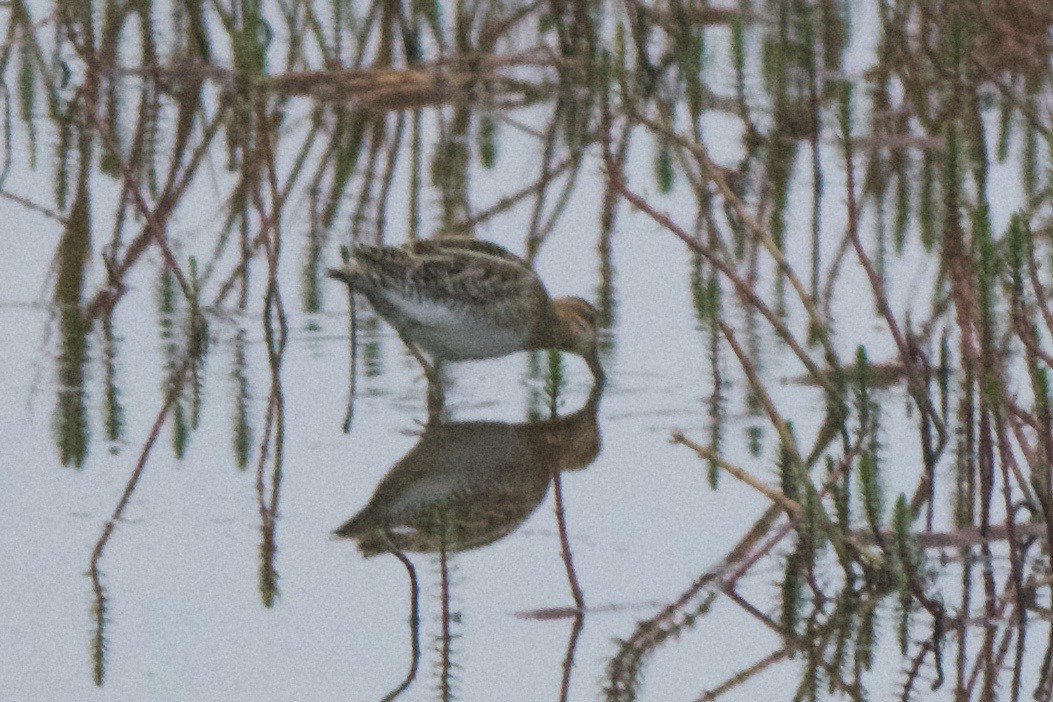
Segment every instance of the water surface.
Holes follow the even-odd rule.
[[[1048,255],[1048,10],[1021,1],[948,10],[941,2],[845,4],[783,0],[717,8],[671,3],[240,3],[8,5],[2,54],[7,155],[0,183],[6,234],[0,249],[4,468],[0,478],[0,564],[8,594],[0,604],[0,698],[16,700],[441,700],[948,699],[1048,699],[1048,559],[1043,555],[1046,409]],[[323,273],[353,244],[455,235],[483,237],[529,259],[552,294],[590,298],[601,310],[608,386],[597,392],[581,359],[541,352],[452,366],[443,420],[428,425],[423,374],[392,329]],[[779,492],[774,499],[718,466],[721,461]],[[779,497],[791,508],[751,528]],[[680,432],[720,462],[670,440]]]

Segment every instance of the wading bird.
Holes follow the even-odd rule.
[[[411,242],[401,247],[357,245],[350,261],[341,268],[328,270],[328,275],[349,285],[352,290],[361,293],[392,326],[423,367],[429,383],[429,409],[442,408],[443,394],[440,369],[442,362],[492,358],[524,350],[556,349],[576,354],[585,359],[597,384],[605,379],[597,354],[598,320],[597,309],[580,297],[550,298],[538,276],[525,261],[496,244],[462,237]]]

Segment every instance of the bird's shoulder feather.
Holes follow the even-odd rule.
[[[404,248],[414,254],[424,256],[442,254],[462,254],[467,255],[476,254],[496,258],[522,267],[531,270],[526,261],[499,245],[488,241],[465,237],[448,237],[437,239],[416,241],[407,244]]]
[[[421,295],[439,300],[452,299],[468,304],[494,305],[511,298],[527,301],[546,294],[538,276],[523,260],[495,244],[483,241],[467,239],[449,239],[415,243],[409,253],[410,260],[405,269],[405,282],[408,287],[419,291]]]

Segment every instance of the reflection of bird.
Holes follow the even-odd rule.
[[[354,539],[365,556],[391,551],[456,551],[481,547],[506,536],[525,520],[541,502],[556,471],[584,468],[597,458],[601,445],[596,416],[602,385],[596,384],[584,408],[563,418],[520,424],[487,422],[434,423],[426,427],[417,444],[384,476],[367,505],[334,533],[337,537]]]
[[[411,242],[402,247],[357,246],[350,262],[340,269],[330,269],[327,273],[367,297],[377,312],[393,326],[424,367],[432,393],[436,393],[441,405],[441,385],[438,366],[445,361],[491,358],[529,349],[559,349],[583,356],[598,383],[604,378],[597,351],[597,309],[579,297],[550,298],[536,273],[524,261],[496,244],[462,237]],[[421,350],[432,356],[430,365],[422,356]]]

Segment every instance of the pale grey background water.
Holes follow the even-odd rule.
[[[347,392],[346,312],[343,293],[329,286],[323,315],[298,312],[298,279],[304,205],[293,202],[286,210],[282,281],[291,329],[283,370],[287,428],[277,536],[278,601],[265,609],[258,592],[259,523],[254,471],[235,468],[231,448],[233,330],[247,329],[253,435],[258,440],[267,390],[266,358],[258,315],[212,323],[216,342],[206,362],[204,415],[182,461],[174,459],[168,426],[102,562],[108,599],[106,685],[96,688],[91,673],[92,593],[86,571],[92,546],[114,506],[160,404],[161,347],[154,300],[154,272],[139,271],[115,321],[127,440],[115,446],[102,441],[99,334],[92,333],[89,365],[90,456],[81,470],[60,467],[52,432],[56,334],[46,300],[50,259],[60,232],[57,224],[4,202],[0,260],[0,371],[4,401],[0,406],[0,578],[0,700],[378,700],[402,679],[409,663],[407,574],[393,556],[364,557],[329,533],[363,505],[379,479],[413,444],[424,414],[422,374],[386,325],[379,328],[382,374],[362,378],[352,432],[340,432]],[[767,505],[754,492],[724,476],[716,493],[706,487],[705,466],[690,451],[667,442],[674,426],[704,438],[710,387],[706,334],[698,328],[689,297],[689,256],[680,242],[623,206],[613,251],[617,305],[614,349],[599,417],[604,449],[591,467],[562,477],[567,517],[577,571],[589,606],[620,605],[620,611],[589,613],[577,648],[570,700],[598,699],[614,644],[721,558]],[[451,556],[457,698],[465,700],[556,700],[570,621],[524,621],[513,613],[571,604],[550,494],[518,531],[489,547]],[[780,646],[777,637],[724,600],[700,624],[647,659],[641,700],[689,700]],[[537,267],[552,293],[595,297],[597,264],[592,256],[603,180],[596,162],[587,166],[573,202],[539,257]],[[456,367],[448,393],[455,419],[524,420],[529,392],[525,355]],[[838,344],[847,359],[858,342],[878,361],[891,354],[860,271],[850,270],[840,288]],[[814,389],[776,382],[802,370],[765,330],[761,363],[778,402],[801,436],[810,436],[822,418],[821,396]],[[538,166],[535,142],[504,129],[496,172],[472,168],[471,199],[481,206],[524,184],[522,173]],[[745,430],[764,422],[744,414],[744,384],[729,353],[725,355],[729,417],[723,446],[726,457],[773,481],[774,443],[766,430],[760,459],[748,455]],[[400,700],[436,699],[438,613],[437,556],[414,555],[421,583],[423,657],[417,681]],[[913,487],[919,456],[899,454],[894,438],[904,425],[902,390],[885,394],[890,494]],[[182,252],[207,251],[218,220],[212,187],[203,181],[191,195],[202,203],[200,221],[176,220],[172,230],[186,240]],[[912,252],[897,261],[892,296],[899,309],[928,294],[932,263]],[[725,700],[786,699],[798,683],[799,662],[782,662]],[[522,206],[476,234],[520,252],[529,211]],[[751,573],[741,592],[777,612],[779,571],[773,559]],[[893,636],[884,636],[873,688],[876,700],[902,676]],[[716,117],[706,129],[716,159],[736,154],[739,133]],[[653,143],[641,135],[627,170],[649,191]],[[809,183],[798,177],[789,230],[806,237]],[[693,203],[682,182],[670,195],[651,199],[687,224]],[[583,403],[589,376],[578,359],[571,358],[567,411]],[[51,188],[46,166],[34,173],[22,168],[10,189],[27,195]],[[112,181],[94,175],[95,212],[109,212],[115,192]],[[857,69],[869,61],[868,17],[855,17]],[[843,220],[836,198],[828,198],[827,223]],[[808,252],[790,242],[790,257],[804,269]],[[831,170],[826,186],[834,193],[842,185]],[[405,159],[395,189],[406,187]],[[404,230],[392,226],[390,240],[400,241]],[[727,59],[714,49],[715,71]]]

